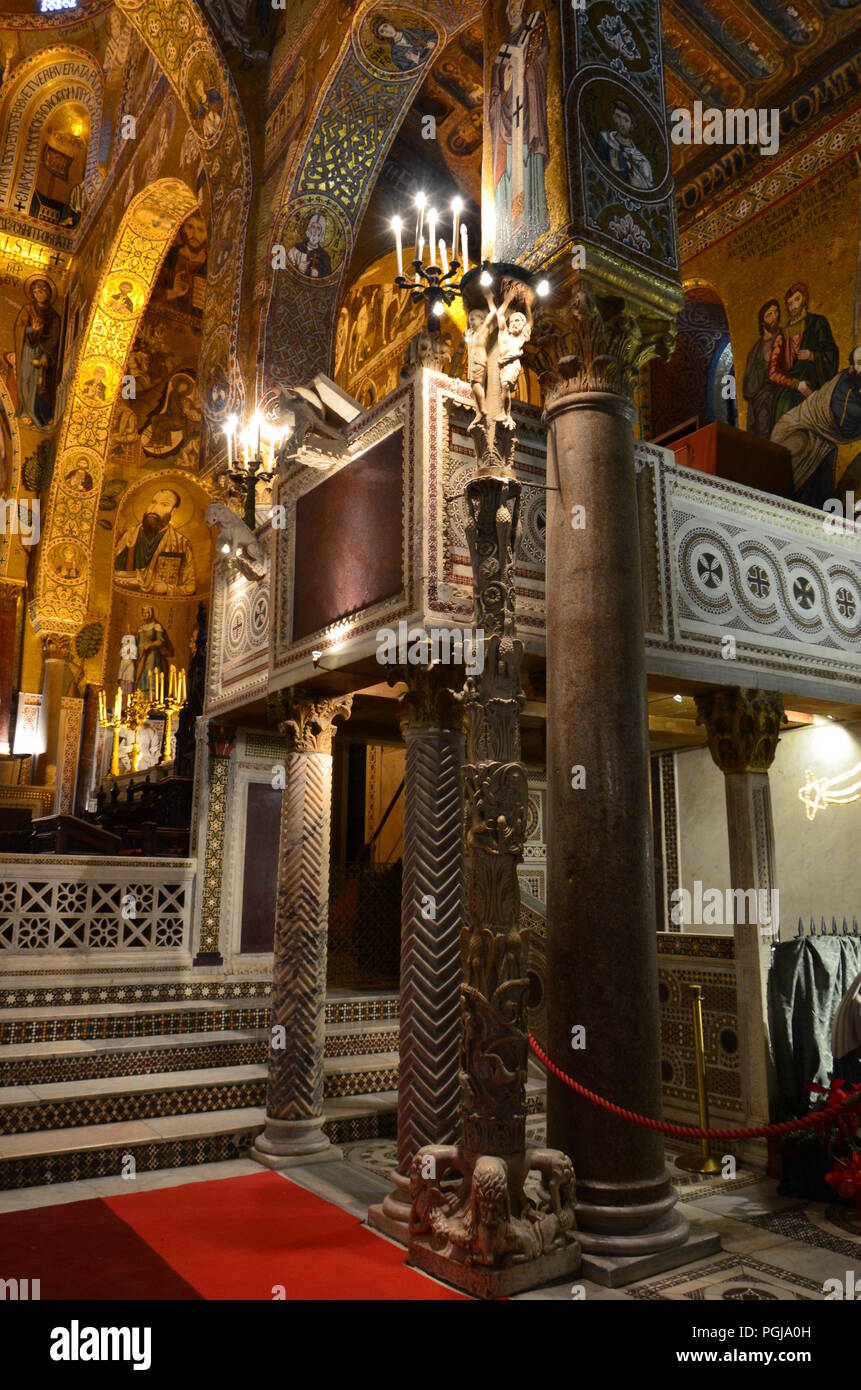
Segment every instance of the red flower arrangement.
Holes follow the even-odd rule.
[[[861,1212],[861,1156],[859,1120],[859,1109],[861,1105],[861,1085],[846,1085],[841,1079],[832,1079],[828,1089],[814,1083],[810,1088],[811,1092],[824,1096],[824,1102],[817,1110],[818,1121],[815,1126],[816,1132],[825,1143],[828,1155],[835,1161],[831,1172],[825,1174],[825,1180],[840,1198],[853,1202]],[[851,1104],[852,1097],[857,1096],[857,1104]]]

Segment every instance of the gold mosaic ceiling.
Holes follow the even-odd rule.
[[[738,0],[662,0],[666,107],[691,109],[697,100],[706,106],[731,107],[784,108],[839,62],[857,59],[861,32],[861,0]],[[482,29],[477,23],[450,43],[435,66],[415,103],[416,112],[435,114],[438,128],[439,150],[464,192],[477,199],[480,187],[481,132]],[[713,146],[673,146],[673,165],[679,182],[723,152]]]

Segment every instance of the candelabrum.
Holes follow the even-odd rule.
[[[420,192],[416,199],[415,257],[412,262],[412,277],[404,274],[403,241],[403,220],[396,216],[392,221],[392,229],[395,235],[398,272],[395,283],[400,289],[407,290],[414,301],[425,300],[429,314],[439,318],[461,292],[461,282],[457,278],[462,270],[465,274],[469,269],[468,229],[460,220],[463,207],[463,200],[457,197],[452,204],[452,232],[450,254],[444,237],[437,238],[438,215],[433,207],[428,208],[426,195]],[[428,263],[424,262],[425,242],[428,246]]]
[[[184,670],[177,671],[172,664],[169,670],[167,694],[165,691],[164,671],[149,672],[149,697],[152,711],[165,714],[164,731],[160,763],[170,761],[173,717],[182,709],[186,702],[186,674]]]
[[[429,317],[440,319],[457,297],[463,295],[464,285],[477,277],[482,291],[489,289],[497,277],[494,272],[502,269],[485,261],[471,269],[470,265],[468,228],[462,220],[463,200],[456,196],[451,205],[451,239],[449,247],[444,236],[438,236],[440,218],[436,209],[428,204],[427,194],[421,192],[416,196],[415,257],[411,263],[412,276],[404,274],[404,221],[400,216],[393,217],[391,225],[394,233],[398,272],[395,281],[397,287],[408,292],[414,301],[425,300]],[[548,281],[540,280],[534,290],[540,298],[548,293]],[[429,257],[425,263],[425,249]]]
[[[138,730],[148,721],[150,707],[150,702],[147,696],[141,691],[135,691],[131,696],[127,697],[125,711],[122,718],[122,727],[126,728],[133,736],[133,742],[129,752],[130,766],[132,773],[136,773],[139,766],[141,751],[137,741]]]
[[[285,426],[277,425],[272,418],[273,395],[262,401],[244,426],[237,415],[230,415],[224,427],[228,452],[227,475],[244,495],[244,522],[253,533],[256,526],[256,491],[258,482],[270,482],[275,473],[277,459],[285,441],[288,431]]]
[[[104,729],[111,729],[113,733],[110,773],[115,778],[119,775],[119,736],[122,725],[122,715],[123,691],[118,686],[112,711],[108,716],[106,701],[106,695],[104,689],[99,689],[99,719],[100,727]]]
[[[141,753],[137,740],[138,731],[147,720],[150,708],[150,701],[142,691],[136,691],[130,695],[126,694],[118,687],[111,716],[108,716],[104,690],[99,691],[99,716],[101,728],[112,728],[113,735],[110,775],[116,777],[120,774],[119,761],[119,735],[121,729],[126,729],[133,734],[133,743],[129,752],[130,766],[133,773],[138,771]]]

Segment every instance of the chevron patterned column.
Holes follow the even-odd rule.
[[[348,718],[353,698],[316,699],[291,690],[284,701],[287,718],[280,726],[287,740],[279,851],[266,1126],[251,1150],[252,1156],[270,1168],[281,1168],[340,1156],[323,1131],[323,1086],[332,768],[331,746],[337,719]]]
[[[458,1062],[460,1039],[460,933],[463,925],[464,891],[462,767],[465,753],[461,706],[449,686],[461,686],[463,674],[455,667],[410,668],[402,674],[411,686],[403,701],[406,717],[402,727],[406,745],[401,944],[397,1170],[392,1175],[394,1188],[381,1205],[369,1209],[369,1223],[407,1244],[409,1237],[409,1174],[413,1156],[426,1143],[455,1144],[458,1136],[460,1092]]]

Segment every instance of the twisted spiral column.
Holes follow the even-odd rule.
[[[464,898],[462,765],[465,751],[461,711],[448,684],[458,685],[457,671],[445,667],[413,668],[403,674],[412,687],[402,701],[408,714],[402,727],[406,744],[402,898],[397,1169],[392,1175],[394,1188],[381,1205],[369,1209],[369,1222],[406,1244],[408,1240],[410,1166],[417,1150],[430,1143],[449,1144],[457,1142],[460,1093],[458,1065],[460,1038],[460,934],[463,923]]]
[[[280,830],[278,886],[276,904],[270,1048],[265,1131],[257,1137],[251,1156],[273,1169],[340,1156],[323,1131],[323,1083],[332,767],[331,745],[335,719],[348,716],[352,699],[312,700],[291,692],[288,711],[294,715],[280,726],[288,741]]]

